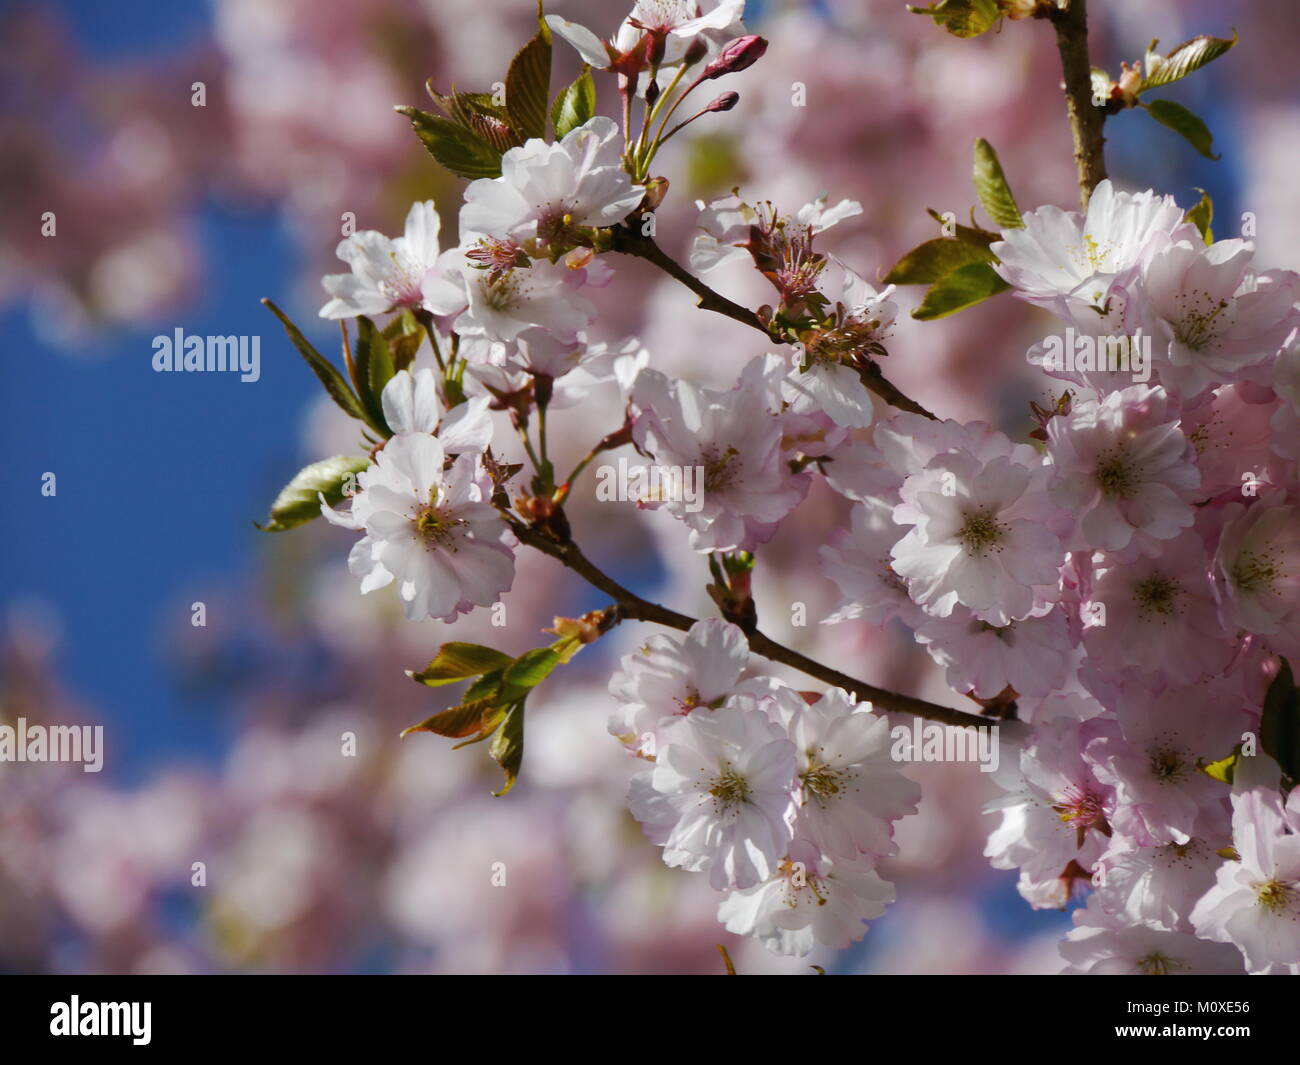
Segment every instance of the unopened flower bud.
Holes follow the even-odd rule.
[[[1139,60],[1131,67],[1126,63],[1122,63],[1122,72],[1117,84],[1124,103],[1128,107],[1134,106],[1143,81],[1142,65]]]
[[[715,79],[731,73],[742,71],[750,66],[763,56],[769,44],[765,39],[756,35],[748,35],[733,40],[725,45],[717,57],[706,67],[701,76],[704,79]]]
[[[651,79],[646,86],[645,95],[646,103],[648,107],[653,107],[661,91],[656,79]]]
[[[728,92],[721,95],[704,108],[701,113],[716,112],[723,112],[728,111],[735,107],[739,100],[739,94],[735,92]]]

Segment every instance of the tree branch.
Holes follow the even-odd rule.
[[[948,725],[986,727],[997,724],[996,720],[947,707],[871,685],[822,664],[757,632],[746,634],[752,651],[768,659],[788,666],[829,685],[842,688],[856,697],[888,712],[911,715]],[[688,631],[698,620],[642,598],[620,584],[593,564],[571,539],[562,541],[511,516],[505,517],[519,541],[556,559],[610,597],[617,606],[621,618],[652,622],[683,632]]]
[[[615,229],[612,250],[650,262],[692,291],[697,296],[700,308],[718,313],[759,331],[775,343],[788,344],[788,338],[771,334],[755,312],[734,302],[712,289],[684,268],[660,248],[652,238],[641,234],[634,229]],[[879,367],[873,362],[868,369],[859,371],[865,387],[896,408],[936,420],[936,415],[909,397],[885,378]]]
[[[1067,109],[1071,126],[1081,205],[1085,213],[1092,192],[1098,183],[1106,178],[1103,131],[1105,112],[1092,103],[1091,65],[1088,50],[1086,0],[1061,0],[1059,6],[1054,4],[1042,9],[1054,27],[1063,71]]]

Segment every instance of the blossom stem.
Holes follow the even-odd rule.
[[[1086,213],[1092,191],[1106,176],[1103,128],[1106,115],[1103,109],[1094,106],[1087,33],[1086,0],[1067,0],[1061,6],[1049,5],[1039,9],[1053,24],[1062,65],[1067,108],[1072,132],[1081,206]]]
[[[655,153],[650,148],[657,145],[662,137],[663,125],[659,126],[659,133],[653,142],[647,142],[647,136],[659,115],[686,72],[686,66],[682,64],[676,72],[669,84],[652,106],[646,106],[645,118],[639,139],[636,147],[637,173],[633,175],[634,180],[644,180],[647,174],[649,163]],[[672,104],[672,110],[676,109],[677,104],[686,94]]]
[[[697,296],[700,307],[723,315],[759,331],[776,343],[789,344],[790,338],[774,334],[766,328],[755,312],[728,299],[707,286],[663,251],[652,238],[641,233],[639,225],[635,223],[612,230],[613,237],[612,250],[648,261],[688,288]],[[888,381],[875,362],[858,371],[866,387],[896,408],[935,419],[935,415]]]
[[[436,363],[440,371],[445,374],[446,367],[437,337],[437,333],[432,313],[420,307],[414,311],[415,317],[424,329],[429,338]]]
[[[755,630],[746,634],[751,650],[762,657],[788,666],[829,685],[842,688],[859,699],[888,712],[910,715],[948,725],[986,727],[998,723],[987,718],[867,684],[812,659],[775,641]],[[506,513],[506,519],[518,540],[556,559],[613,600],[618,609],[618,619],[647,621],[685,632],[697,623],[697,619],[644,599],[623,586],[591,562],[571,538],[561,540]]]

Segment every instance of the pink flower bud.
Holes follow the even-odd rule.
[[[724,46],[720,53],[705,69],[701,79],[714,79],[746,69],[763,56],[769,44],[764,38],[754,35],[748,35],[733,40]]]
[[[735,107],[739,100],[739,94],[735,92],[729,92],[722,94],[701,111],[701,114],[712,112],[721,112],[728,111]]]

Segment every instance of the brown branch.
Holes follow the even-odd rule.
[[[652,237],[644,236],[636,228],[613,229],[612,250],[650,262],[689,289],[697,296],[700,308],[718,313],[761,332],[774,343],[785,344],[791,343],[790,339],[770,332],[755,312],[721,295],[690,273],[659,247]],[[885,378],[879,367],[872,362],[869,369],[860,372],[864,385],[891,405],[899,409],[936,419],[936,415],[909,397]]]
[[[1067,107],[1072,133],[1081,204],[1085,213],[1093,190],[1106,176],[1103,129],[1106,112],[1094,105],[1087,34],[1086,0],[1061,0],[1060,5],[1049,5],[1041,9],[1054,26],[1062,66]]]
[[[948,725],[986,727],[997,724],[994,720],[874,686],[835,670],[773,640],[757,631],[746,634],[751,650],[768,659],[788,666],[829,685],[842,688],[859,699],[891,713],[907,714]],[[556,559],[610,597],[617,606],[621,618],[652,622],[683,632],[687,631],[699,620],[644,599],[623,586],[592,563],[572,540],[560,540],[507,514],[506,519],[519,541]]]

